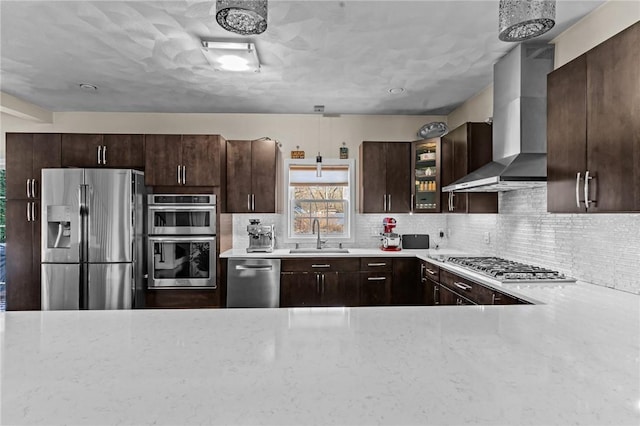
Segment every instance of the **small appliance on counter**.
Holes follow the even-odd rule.
[[[259,219],[249,219],[250,223],[247,227],[247,231],[249,235],[249,247],[245,250],[248,252],[273,252],[275,241],[275,232],[274,225],[261,225]]]
[[[384,232],[382,234],[382,241],[383,243],[381,247],[382,251],[398,251],[402,249],[400,247],[401,243],[401,239],[399,234],[393,232],[393,230],[396,226],[396,219],[389,217],[383,219]]]
[[[402,234],[402,249],[429,249],[429,234]]]

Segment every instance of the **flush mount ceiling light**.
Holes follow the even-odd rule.
[[[518,42],[530,39],[538,36],[550,30],[555,24],[555,11],[556,1],[534,0],[500,0],[499,5],[499,39],[503,41],[512,42]]]
[[[267,27],[267,0],[216,0],[216,20],[225,30],[243,35],[253,35],[263,33]]]
[[[400,87],[395,87],[388,90],[390,94],[394,95],[403,93],[405,90],[404,88]]]
[[[254,43],[219,42],[202,40],[202,44],[205,55],[210,64],[217,70],[243,72],[251,71],[256,72],[260,72],[260,64]]]
[[[86,83],[79,83],[78,85],[81,90],[89,92],[94,92],[98,90],[98,87],[92,84]]]

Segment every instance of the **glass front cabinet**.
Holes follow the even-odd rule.
[[[440,188],[441,152],[441,147],[440,138],[415,141],[412,144],[412,167],[413,171],[412,204],[412,211],[427,213],[431,212],[435,213],[440,212],[441,186]]]

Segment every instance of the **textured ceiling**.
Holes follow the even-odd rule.
[[[259,36],[243,37],[224,31],[215,21],[215,1],[2,1],[0,5],[0,90],[53,111],[201,112],[220,113],[313,113],[313,105],[322,104],[328,114],[446,114],[492,81],[492,64],[513,46],[497,39],[498,1],[269,1],[268,30]],[[254,41],[263,67],[260,73],[215,72],[202,54],[201,38]],[[604,1],[557,0],[557,26],[543,38],[549,40]],[[79,90],[78,83],[90,83],[99,87],[97,93]],[[390,95],[389,88],[404,87],[404,94]]]

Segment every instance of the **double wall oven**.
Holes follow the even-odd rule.
[[[148,287],[152,289],[189,288],[216,288],[216,196],[212,194],[183,195],[173,194],[150,194],[148,198]]]

